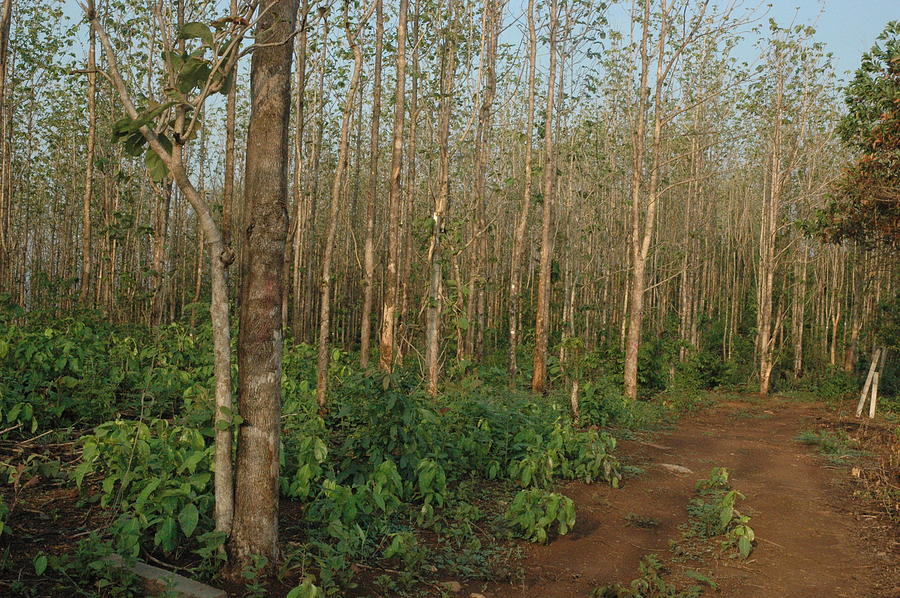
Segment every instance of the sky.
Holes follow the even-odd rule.
[[[872,46],[888,21],[900,19],[900,0],[737,0],[744,8],[759,7],[756,13],[763,24],[771,16],[781,25],[796,24],[812,25],[817,31],[816,39],[825,43],[827,50],[834,54],[834,64],[838,75],[844,80],[848,79],[846,73],[854,71],[859,65],[862,54]],[[615,0],[615,4],[610,11],[609,18],[612,26],[617,27],[624,25],[630,0]],[[76,0],[64,0],[66,13],[71,19],[80,18],[80,9]],[[518,5],[526,5],[525,0],[509,0],[507,10],[519,11]],[[394,0],[385,0],[388,4]]]
[[[833,52],[836,70],[839,76],[848,71],[853,72],[859,65],[862,54],[873,46],[888,21],[900,19],[900,0],[829,0],[822,2],[811,0],[773,0],[768,13],[782,25],[792,22],[812,25],[817,31],[815,38],[825,43],[827,50]]]

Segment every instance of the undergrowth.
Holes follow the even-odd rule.
[[[826,458],[828,462],[837,465],[847,465],[849,460],[863,456],[867,454],[864,450],[859,449],[857,441],[851,438],[846,431],[838,429],[823,429],[821,430],[807,430],[800,433],[795,440],[803,444],[817,447]]]
[[[320,417],[314,402],[314,347],[285,345],[280,491],[302,517],[282,516],[283,540],[292,547],[280,568],[308,583],[293,596],[339,595],[353,587],[360,567],[385,572],[375,578],[385,592],[397,594],[434,579],[438,571],[467,579],[518,576],[508,537],[546,542],[576,525],[573,501],[553,490],[559,480],[599,481],[618,486],[623,471],[614,455],[616,439],[605,431],[572,427],[565,396],[538,397],[476,373],[454,379],[439,398],[423,393],[417,372],[402,369],[389,378],[356,369],[349,354],[335,350],[330,357],[331,394],[328,415]],[[59,473],[63,482],[80,488],[82,504],[99,506],[113,521],[94,542],[76,550],[180,562],[196,577],[212,581],[221,568],[223,535],[214,532],[212,517],[212,363],[208,325],[195,334],[176,324],[150,332],[89,320],[70,319],[21,325],[0,321],[0,410],[7,438],[14,439],[70,427],[77,436],[81,459]],[[50,565],[42,571],[40,587],[78,587],[87,583],[69,571],[75,568],[106,581],[101,595],[114,595],[110,587],[121,585],[111,568],[68,564],[63,555],[51,555]],[[37,460],[25,470],[13,462],[0,469],[6,480],[27,479],[48,463]],[[0,502],[0,533],[15,533],[17,511]],[[629,416],[624,403],[615,417],[599,416],[619,421]]]

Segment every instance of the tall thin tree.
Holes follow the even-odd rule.
[[[546,390],[548,343],[549,339],[549,306],[551,298],[551,272],[553,223],[554,186],[556,175],[555,154],[553,141],[556,82],[558,20],[558,0],[550,0],[549,45],[549,63],[547,95],[544,124],[544,149],[542,179],[542,215],[541,246],[535,327],[535,343],[533,362],[532,391],[541,393]]]
[[[388,251],[386,287],[384,291],[379,354],[379,366],[382,371],[389,372],[393,371],[396,354],[397,314],[399,298],[399,263],[402,239],[402,232],[400,227],[401,209],[401,176],[405,114],[406,54],[406,33],[408,14],[408,0],[400,0],[397,30],[396,63],[396,81],[389,194],[388,203]]]

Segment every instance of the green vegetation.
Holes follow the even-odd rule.
[[[548,533],[555,524],[557,533],[564,535],[575,525],[575,510],[573,500],[557,493],[550,493],[537,489],[519,491],[515,497],[506,513],[505,517],[520,536],[534,542],[545,543],[550,539]]]
[[[808,430],[803,432],[796,437],[796,441],[808,445],[817,447],[830,463],[837,465],[848,465],[848,460],[865,455],[866,452],[856,448],[857,442],[848,435],[844,430],[823,429],[821,430]]]
[[[510,533],[538,543],[568,532],[576,522],[572,500],[552,490],[558,479],[599,481],[618,486],[621,475],[613,436],[601,430],[572,428],[564,396],[543,398],[490,383],[490,372],[470,372],[435,399],[423,392],[414,371],[399,371],[390,377],[354,369],[346,352],[333,351],[330,368],[334,383],[331,410],[322,417],[315,408],[309,345],[285,347],[281,468],[281,493],[300,507],[303,519],[290,521],[285,540],[301,539],[295,548],[300,560],[286,561],[287,570],[316,572],[294,596],[335,595],[354,585],[352,563],[366,563],[400,572],[381,580],[385,587],[402,588],[433,576],[432,562],[465,577],[488,577],[507,557],[499,548]],[[58,475],[80,490],[83,502],[94,503],[112,516],[112,524],[76,550],[75,556],[52,555],[43,575],[59,588],[101,583],[104,595],[129,595],[117,569],[102,563],[112,551],[130,558],[149,555],[188,562],[195,575],[206,579],[221,567],[223,534],[215,532],[212,517],[212,369],[208,328],[193,335],[177,324],[160,328],[154,334],[86,318],[55,321],[29,318],[14,322],[11,318],[0,322],[0,336],[7,347],[0,369],[4,383],[0,404],[9,420],[25,421],[24,405],[31,405],[26,426],[14,426],[4,434],[12,439],[63,428],[62,437],[75,433],[81,458]],[[622,402],[614,413],[593,412],[610,421],[631,417]],[[24,475],[9,464],[4,470],[8,479]],[[48,464],[38,456],[30,467],[35,472]],[[259,583],[250,570],[247,588]]]
[[[691,499],[687,507],[691,520],[686,534],[688,538],[694,537],[706,539],[722,537],[721,547],[736,549],[741,558],[746,559],[754,549],[755,533],[749,524],[751,516],[743,514],[735,508],[737,501],[745,498],[743,494],[729,487],[729,471],[723,467],[713,467],[709,478],[700,480],[696,484],[697,497]]]
[[[737,503],[745,498],[743,494],[729,486],[729,471],[723,467],[713,467],[709,478],[699,480],[696,484],[696,496],[690,499],[687,506],[689,521],[681,526],[682,538],[670,540],[670,545],[677,561],[702,561],[707,558],[721,555],[723,551],[727,554],[746,559],[754,549],[755,541],[755,532],[749,524],[751,517],[736,508]]]
[[[674,584],[666,580],[664,576],[668,571],[656,555],[650,554],[643,558],[639,565],[640,576],[625,586],[618,584],[596,588],[592,594],[592,598],[697,598],[703,594],[702,586],[692,585],[685,590],[678,590]],[[715,590],[715,584],[704,577],[703,581]]]

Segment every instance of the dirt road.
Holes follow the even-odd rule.
[[[853,513],[854,500],[845,483],[851,472],[846,468],[829,466],[814,449],[794,441],[799,432],[813,428],[825,412],[813,405],[776,398],[762,401],[749,398],[747,402],[727,402],[695,415],[686,416],[675,430],[659,433],[651,441],[623,441],[619,449],[626,462],[642,467],[646,473],[628,481],[620,491],[599,485],[570,484],[560,490],[576,501],[578,522],[573,532],[546,545],[528,548],[524,584],[466,588],[493,598],[571,598],[589,595],[596,586],[627,582],[638,576],[638,561],[647,554],[657,554],[673,574],[689,569],[708,573],[720,589],[718,595],[745,598],[899,597],[897,540],[866,534],[867,519]],[[730,469],[732,486],[747,496],[738,508],[752,515],[751,523],[759,542],[747,562],[729,558],[710,551],[701,562],[674,553],[669,542],[684,537],[680,525],[688,521],[686,506],[693,494],[695,481],[706,477],[715,465]],[[692,473],[673,473],[662,464],[676,465],[690,469]],[[642,527],[634,522],[656,521],[656,526]]]

